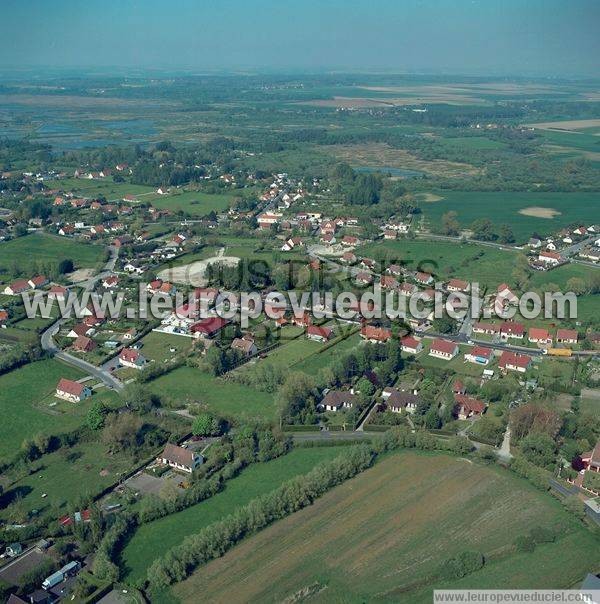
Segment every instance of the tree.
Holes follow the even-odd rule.
[[[475,220],[472,224],[471,228],[474,238],[483,241],[491,241],[496,240],[497,236],[494,232],[493,228],[493,224],[489,218],[485,218]]]
[[[460,227],[457,218],[457,213],[454,211],[450,211],[443,214],[441,219],[442,225],[441,230],[442,234],[449,236],[458,236],[460,231]]]
[[[73,272],[74,270],[74,264],[72,260],[70,259],[65,259],[61,260],[58,266],[58,273],[61,275]]]
[[[277,396],[277,401],[280,413],[281,422],[285,417],[290,418],[297,417],[305,409],[311,398],[311,393],[315,385],[312,378],[303,373],[298,372],[288,374],[287,378],[280,387]]]
[[[126,406],[136,411],[145,412],[149,411],[157,402],[155,396],[144,386],[138,383],[134,382],[127,385],[123,391],[123,396]]]
[[[87,414],[86,419],[86,424],[90,429],[95,431],[99,430],[104,427],[105,419],[108,411],[104,405],[101,401],[95,401],[90,408]]]
[[[581,295],[587,292],[588,288],[585,280],[579,277],[572,277],[567,281],[566,285],[568,291],[572,291],[577,295]]]
[[[554,441],[549,435],[542,433],[532,433],[522,439],[520,444],[522,453],[526,460],[541,467],[549,467],[555,462],[556,452],[556,445]]]
[[[132,449],[137,442],[138,437],[142,424],[141,420],[136,416],[130,413],[111,414],[107,419],[102,434],[102,441],[106,444],[114,451]]]
[[[504,244],[513,243],[515,240],[514,234],[511,227],[506,224],[501,224],[499,231],[499,241]]]
[[[221,430],[220,422],[213,416],[207,413],[203,413],[196,417],[192,425],[192,433],[196,436],[212,436],[220,434]]]

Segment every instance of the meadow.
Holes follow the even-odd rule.
[[[411,270],[417,269],[432,273],[436,278],[445,280],[452,277],[459,278],[472,282],[478,282],[482,286],[495,288],[498,284],[510,278],[518,252],[493,248],[474,244],[462,244],[441,241],[403,240],[378,242],[361,247],[357,252],[361,255],[384,261],[388,264],[404,264]]]
[[[132,583],[145,578],[147,570],[154,560],[168,549],[182,542],[185,537],[232,513],[255,498],[276,488],[285,481],[295,476],[307,473],[314,467],[339,455],[340,447],[318,447],[316,448],[298,448],[279,458],[265,463],[255,463],[244,469],[240,475],[227,482],[224,490],[207,500],[177,513],[141,526],[136,532],[123,551],[121,560],[125,581]]]
[[[144,197],[144,201],[150,201],[153,206],[160,209],[167,209],[174,212],[178,211],[182,211],[193,216],[203,216],[213,211],[218,212],[222,212],[228,209],[234,196],[230,194],[212,194],[194,191],[186,191],[167,195],[159,195],[153,194],[147,197]]]
[[[310,506],[278,522],[244,541],[221,557],[200,568],[187,580],[174,586],[171,591],[179,602],[193,602],[200,591],[206,601],[246,602],[251,601],[272,602],[295,601],[300,593],[309,593],[313,602],[350,602],[381,601],[431,602],[432,587],[441,585],[438,569],[445,560],[467,550],[481,551],[486,559],[485,567],[460,581],[443,583],[447,587],[568,588],[598,566],[600,555],[596,538],[563,510],[559,503],[501,468],[476,465],[465,459],[452,458],[444,455],[407,452],[390,456],[363,473],[329,492]],[[527,532],[534,524],[561,530],[558,541],[540,547],[528,554],[516,553],[512,546],[515,538]]]
[[[569,193],[493,192],[434,191],[444,199],[431,203],[422,203],[421,207],[426,221],[431,227],[439,227],[444,212],[455,211],[461,228],[468,228],[476,219],[489,218],[495,225],[506,224],[511,227],[518,243],[526,242],[535,231],[540,235],[551,235],[570,223],[592,224],[596,221],[600,207],[600,196],[596,193]],[[520,214],[519,210],[532,207],[539,208],[548,208],[560,213],[553,218],[544,218]]]
[[[53,395],[57,384],[61,377],[77,380],[85,375],[78,370],[54,360],[42,360],[25,366],[0,376],[0,411],[2,418],[0,425],[0,457],[11,459],[18,451],[23,441],[40,433],[49,434],[66,432],[80,425],[90,403],[70,404],[67,412],[61,412],[50,405],[58,400]]]
[[[62,237],[44,233],[36,233],[0,243],[0,273],[11,273],[16,266],[28,278],[32,276],[32,271],[40,264],[57,266],[62,259],[72,259],[76,268],[91,268],[97,266],[102,259],[105,251],[102,246],[85,243]]]
[[[273,394],[252,389],[221,378],[214,377],[196,368],[190,367],[180,367],[169,373],[158,378],[150,383],[149,387],[163,398],[170,405],[180,407],[193,402],[203,404],[207,410],[219,415],[231,418],[242,418],[249,420],[254,418],[272,420],[275,416],[275,407],[273,399]]]
[[[156,332],[151,332],[141,340],[142,346],[141,354],[147,359],[157,362],[162,362],[170,360],[179,353],[189,351],[194,341],[189,338],[171,334]],[[174,353],[170,351],[171,347],[177,349]]]

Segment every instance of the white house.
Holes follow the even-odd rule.
[[[78,382],[69,379],[61,378],[56,388],[56,395],[57,397],[70,402],[80,402],[83,400],[88,398],[92,393],[91,389],[87,386]]]

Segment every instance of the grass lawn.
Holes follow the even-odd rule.
[[[255,390],[249,387],[240,385],[224,379],[214,377],[196,368],[188,367],[181,367],[169,373],[160,377],[149,384],[150,388],[174,406],[182,406],[188,403],[197,402],[204,404],[208,410],[216,414],[233,418],[242,417],[246,419],[258,418],[269,420],[273,419],[275,415],[275,408],[272,394]]]
[[[56,386],[61,377],[76,379],[82,378],[85,374],[78,370],[54,360],[43,360],[12,371],[0,377],[0,411],[2,418],[0,425],[0,457],[12,458],[19,449],[24,439],[32,437],[41,432],[47,434],[62,433],[75,428],[80,424],[90,404],[89,400],[81,404],[70,404],[63,413],[53,394]]]
[[[508,224],[512,229],[518,242],[525,242],[535,231],[542,235],[549,235],[572,223],[592,223],[596,221],[599,209],[598,200],[598,193],[588,192],[555,193],[551,192],[489,192],[435,191],[444,199],[431,203],[422,203],[421,207],[427,222],[431,225],[439,226],[443,214],[449,211],[455,211],[460,225],[468,228],[475,219],[488,218],[496,225]],[[532,207],[550,208],[560,213],[553,218],[543,218],[520,214],[519,210]]]
[[[365,472],[330,491],[310,506],[248,538],[221,557],[200,568],[187,580],[172,587],[171,591],[180,602],[194,602],[200,591],[206,601],[246,602],[282,602],[309,588],[312,602],[363,602],[376,601],[431,602],[433,586],[439,587],[437,568],[447,559],[466,550],[479,550],[486,557],[486,567],[460,581],[447,583],[447,587],[544,588],[566,588],[598,568],[600,557],[597,538],[564,511],[560,503],[501,468],[482,466],[444,455],[405,452],[387,457]],[[554,543],[539,547],[531,554],[516,554],[511,546],[516,537],[528,531],[532,525],[563,526],[564,534]]]
[[[358,333],[353,335],[324,350],[305,359],[292,366],[291,369],[295,371],[301,371],[310,375],[315,375],[321,369],[329,365],[334,360],[339,358],[351,350],[359,345],[362,341]]]
[[[56,265],[63,259],[71,259],[75,264],[76,268],[89,267],[94,267],[101,261],[104,251],[103,247],[45,233],[35,233],[5,242],[0,243],[0,273],[10,273],[15,265],[25,273],[24,277],[29,278],[38,263],[45,265],[51,264]]]
[[[154,207],[176,211],[181,210],[192,215],[203,216],[213,211],[217,212],[221,212],[229,208],[231,200],[236,196],[229,194],[210,194],[197,191],[186,191],[167,195],[150,195],[143,198],[146,201],[150,201]]]
[[[169,361],[179,353],[189,350],[193,343],[193,339],[171,334],[156,332],[151,332],[140,341],[143,345],[141,352],[146,359],[158,362]],[[177,348],[175,353],[169,352],[171,347]]]
[[[473,349],[471,346],[459,345],[459,352],[452,360],[448,361],[435,357],[429,356],[429,350],[433,341],[429,339],[423,339],[423,351],[417,357],[417,363],[426,368],[430,367],[452,371],[458,374],[471,377],[481,377],[484,368],[490,368],[493,363],[485,367],[474,363],[465,362],[464,355]]]
[[[412,270],[419,269],[433,274],[438,279],[446,280],[453,277],[479,283],[481,287],[494,287],[503,281],[510,280],[517,252],[497,249],[474,244],[466,244],[437,241],[413,240],[398,240],[373,243],[358,249],[358,254],[384,261],[386,265],[403,263]]]
[[[96,442],[82,442],[71,448],[66,448],[45,456],[33,464],[37,471],[13,484],[5,491],[19,492],[23,497],[22,504],[27,511],[36,509],[43,514],[53,508],[60,509],[70,502],[78,501],[82,497],[94,496],[118,480],[119,475],[130,469],[133,463],[132,458],[125,454],[109,455],[105,453],[103,445]],[[47,497],[41,498],[45,492]]]
[[[558,291],[567,291],[567,282],[574,277],[583,278],[586,283],[592,271],[599,270],[584,265],[568,263],[549,271],[534,271],[529,282],[530,286],[534,288],[538,288],[549,291],[555,289],[552,287],[548,287],[549,284],[558,286]]]
[[[133,582],[145,578],[147,570],[155,559],[170,548],[180,543],[185,537],[226,516],[258,496],[273,490],[285,481],[295,476],[307,473],[316,465],[339,455],[341,451],[339,447],[295,448],[287,455],[265,463],[256,463],[243,470],[241,474],[227,483],[224,491],[207,500],[175,514],[141,526],[136,532],[123,551],[122,562],[126,581]]]
[[[46,184],[51,188],[56,188],[68,192],[74,192],[83,197],[93,197],[102,195],[109,201],[114,201],[121,200],[126,195],[141,195],[140,200],[145,200],[147,195],[155,192],[155,188],[149,186],[126,183],[114,183],[111,178],[100,180],[95,180],[68,178],[54,181],[50,181]]]

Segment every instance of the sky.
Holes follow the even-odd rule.
[[[430,73],[577,76],[600,76],[600,0],[117,0],[1,0],[0,67],[21,69],[30,67],[81,68],[122,67],[132,69],[153,69],[288,71],[374,71]]]

